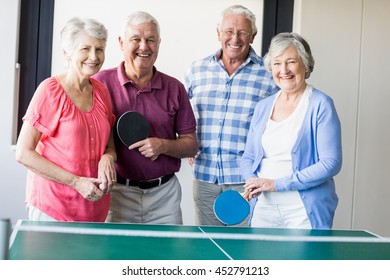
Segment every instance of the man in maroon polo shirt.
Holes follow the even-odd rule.
[[[158,21],[148,13],[139,11],[128,16],[119,39],[119,44],[125,60],[117,67],[99,72],[93,77],[106,85],[110,93],[113,105],[113,111],[118,119],[125,111],[136,111],[145,116],[150,125],[150,137],[127,147],[122,143],[116,135],[115,141],[117,153],[116,169],[117,173],[117,183],[111,192],[111,206],[107,221],[116,222],[166,224],[182,224],[181,199],[181,186],[175,174],[181,167],[181,158],[194,156],[197,152],[196,129],[196,124],[193,112],[185,89],[181,82],[174,78],[158,71],[154,66],[158,53],[160,42],[160,33]]]

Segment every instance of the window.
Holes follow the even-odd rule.
[[[18,107],[17,136],[22,125],[22,118],[35,91],[40,82],[51,75],[52,36],[54,8],[54,0],[21,0],[20,13],[19,49],[18,57],[18,61],[20,68]]]

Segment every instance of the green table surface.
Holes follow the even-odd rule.
[[[9,258],[13,259],[64,260],[154,260],[223,260],[227,259],[242,260],[305,260],[309,259],[320,260],[369,260],[390,259],[390,244],[387,240],[363,230],[310,230],[227,227],[156,225],[103,223],[47,222],[38,222],[20,220],[15,226],[11,236]]]

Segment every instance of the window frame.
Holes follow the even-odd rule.
[[[51,75],[52,53],[53,28],[54,12],[54,4],[55,0],[20,0],[20,7],[19,40],[18,56],[19,78],[19,83],[17,115],[17,134],[18,136],[23,122],[22,119],[34,93],[39,84],[45,79]]]
[[[272,39],[276,34],[283,32],[292,32],[293,24],[294,0],[264,0],[263,15],[262,51],[261,55],[264,56],[268,51],[269,46]]]

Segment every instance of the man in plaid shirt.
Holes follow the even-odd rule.
[[[213,213],[213,204],[217,196],[225,190],[232,189],[242,192],[244,183],[240,170],[240,160],[244,150],[248,131],[255,106],[261,99],[276,92],[277,88],[270,73],[266,71],[262,58],[257,55],[251,45],[257,33],[255,22],[255,15],[245,7],[239,5],[235,5],[223,10],[217,29],[218,38],[221,43],[222,48],[214,54],[192,63],[184,78],[184,83],[191,101],[197,122],[197,132],[199,151],[195,158],[189,160],[194,169],[193,194],[196,223],[200,225],[223,225]],[[240,225],[247,225],[246,220]]]

